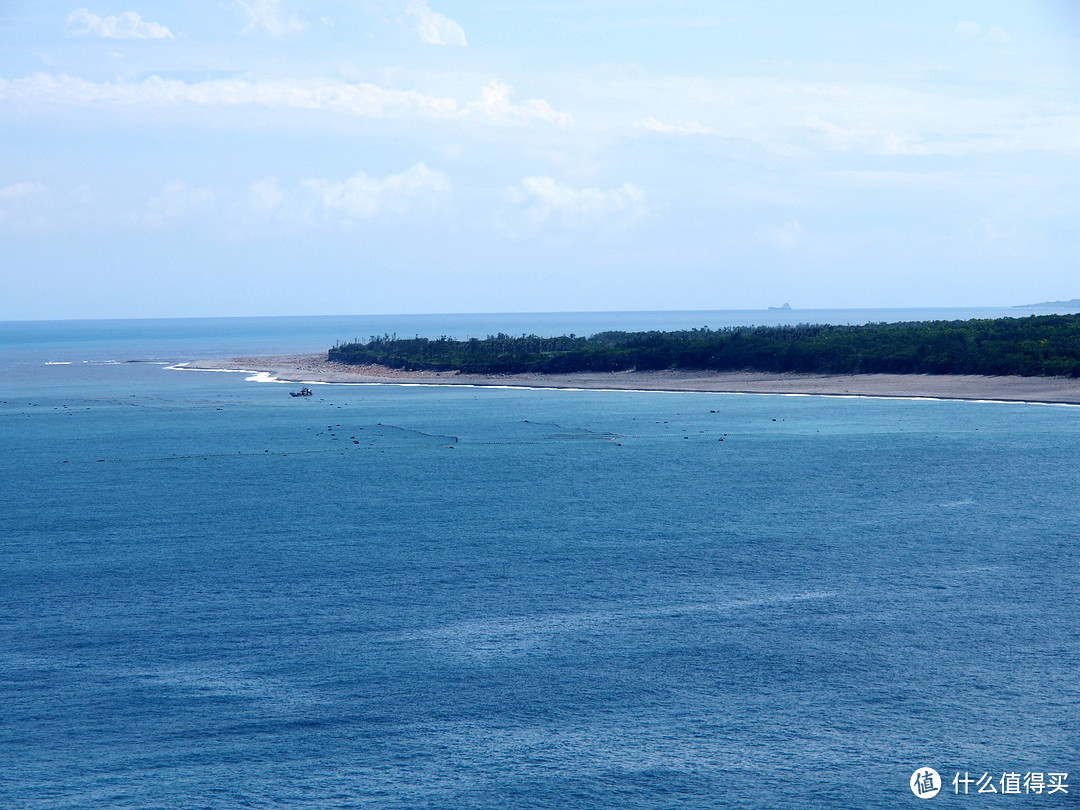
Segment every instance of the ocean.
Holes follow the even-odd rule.
[[[939,803],[1019,807],[1076,806],[1080,781],[1080,407],[901,399],[378,385],[315,385],[311,398],[290,398],[288,385],[253,382],[248,374],[177,371],[176,362],[224,356],[324,350],[335,341],[385,333],[466,336],[791,322],[910,319],[892,312],[634,313],[0,323],[0,808],[889,808],[920,805],[911,778],[931,767],[940,775]]]

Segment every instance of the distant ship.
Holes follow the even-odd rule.
[[[309,388],[305,387],[298,392],[290,392],[290,397],[303,397],[312,396],[312,392]]]
[[[782,306],[778,307],[770,306],[769,305],[768,310],[777,311],[785,311],[793,309],[789,303],[785,302]]]

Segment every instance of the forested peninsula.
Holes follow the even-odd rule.
[[[376,365],[405,370],[458,371],[471,374],[568,373],[574,372],[679,370],[789,372],[832,374],[893,373],[1080,377],[1080,314],[1012,318],[870,324],[854,326],[816,325],[703,328],[680,331],[604,332],[587,337],[573,335],[554,337],[496,335],[481,339],[372,337],[366,342],[339,343],[328,351],[328,361],[354,365]]]

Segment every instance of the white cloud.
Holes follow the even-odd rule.
[[[171,31],[163,25],[142,20],[140,14],[132,11],[103,18],[90,12],[87,8],[78,8],[67,17],[66,28],[76,35],[95,35],[103,38],[122,39],[154,39],[173,38]]]
[[[36,74],[30,77],[11,81],[0,79],[0,99],[77,105],[142,106],[177,106],[186,104],[214,107],[258,106],[340,111],[364,117],[380,117],[394,114],[411,113],[433,118],[451,118],[460,115],[455,100],[428,96],[416,91],[389,89],[368,83],[350,83],[333,80],[265,80],[223,79],[190,83],[153,76],[140,82],[121,81],[96,83],[65,75]]]
[[[16,203],[27,198],[44,196],[47,192],[47,188],[41,182],[27,182],[23,181],[0,188],[0,202],[5,204]]]
[[[962,21],[957,24],[957,31],[962,37],[970,39],[978,37],[980,32],[980,27],[977,23],[970,21]]]
[[[249,195],[252,206],[257,210],[265,212],[273,211],[283,202],[285,195],[276,179],[271,177],[252,183],[249,189]]]
[[[816,115],[812,115],[805,118],[800,122],[802,126],[810,130],[822,133],[826,136],[829,143],[836,151],[847,152],[855,150],[882,153],[883,134],[877,128],[859,127],[844,127],[830,121],[824,120]],[[896,150],[891,150],[887,153],[896,154]]]
[[[126,218],[131,224],[158,226],[196,214],[207,213],[213,209],[217,195],[209,189],[188,185],[185,181],[177,179],[167,183],[159,192],[151,197],[143,210],[130,213]]]
[[[450,185],[444,173],[430,169],[422,162],[418,162],[403,173],[381,177],[371,177],[362,171],[344,181],[334,182],[322,179],[303,180],[301,185],[311,193],[317,206],[328,212],[336,212],[349,219],[367,219],[384,212],[403,213],[412,202],[429,198],[449,191]]]
[[[440,13],[433,11],[424,0],[409,3],[405,13],[416,20],[416,29],[422,41],[428,44],[465,46],[467,43],[465,33],[459,24]]]
[[[90,186],[85,184],[78,185],[70,192],[69,197],[72,202],[77,205],[84,206],[94,204],[95,196]]]
[[[985,36],[988,41],[1000,44],[1006,44],[1012,41],[1011,35],[1003,28],[995,25],[987,28]],[[957,24],[957,31],[964,39],[976,39],[980,37],[982,30],[980,26],[976,23],[971,21],[963,21]]]
[[[331,79],[277,80],[218,79],[192,83],[153,76],[139,82],[92,82],[66,75],[36,74],[27,78],[12,80],[0,79],[0,100],[11,100],[31,104],[55,104],[133,107],[190,105],[212,107],[244,107],[283,108],[332,111],[368,118],[418,117],[436,120],[484,120],[495,123],[529,123],[536,121],[566,125],[574,121],[569,114],[557,112],[544,100],[532,99],[522,104],[511,104],[509,87],[494,80],[481,90],[481,99],[462,105],[455,99],[428,95],[418,91],[387,88],[366,82],[350,83]]]
[[[82,225],[88,222],[101,222],[106,213],[89,186],[82,184],[66,189],[51,188],[38,181],[22,181],[0,187],[0,227],[20,231],[38,233],[55,232]]]
[[[599,131],[625,137],[641,136],[643,111],[650,112],[663,129],[695,120],[716,137],[750,142],[777,155],[799,160],[820,152],[929,155],[1000,155],[1033,152],[1080,155],[1079,104],[1067,94],[1064,75],[1046,74],[1041,83],[1001,67],[1002,72],[986,79],[995,86],[991,93],[979,83],[949,79],[941,82],[870,77],[790,78],[743,76],[671,76],[660,79],[632,75],[575,77],[573,87],[564,85],[558,95],[574,114],[575,124],[586,134]]]
[[[782,226],[774,226],[768,230],[768,235],[770,240],[782,248],[787,249],[792,249],[801,241],[804,231],[798,220],[793,218]]]
[[[894,132],[888,129],[864,126],[844,127],[811,115],[800,122],[804,128],[824,134],[826,143],[832,150],[843,153],[850,152],[877,155],[958,155],[970,152],[970,146],[959,139],[937,138],[930,141],[914,134]],[[997,142],[987,140],[982,146],[989,151],[1001,145]]]
[[[823,182],[839,186],[846,193],[853,188],[862,190],[867,189],[878,191],[886,190],[891,191],[900,190],[927,193],[954,193],[965,185],[966,177],[961,173],[953,171],[873,170],[832,170],[823,172],[819,176]]]
[[[0,187],[0,226],[8,226],[17,230],[44,231],[50,226],[47,211],[49,204],[49,190],[43,183],[23,181]]]
[[[983,217],[980,221],[979,226],[983,236],[989,242],[996,242],[1001,238],[1002,232],[998,229],[993,221],[988,217]]]
[[[576,189],[547,176],[524,178],[519,186],[508,189],[506,196],[509,201],[524,207],[533,221],[539,223],[547,221],[556,214],[564,224],[572,227],[599,224],[606,221],[613,221],[625,224],[641,216],[644,212],[645,195],[641,189],[630,183],[606,191],[598,188],[588,188]]]
[[[308,27],[308,23],[295,15],[284,16],[281,11],[281,0],[234,0],[241,8],[249,22],[242,31],[250,34],[260,28],[274,36],[302,31]]]
[[[692,135],[699,135],[712,134],[712,130],[696,121],[691,121],[681,125],[672,125],[666,124],[654,117],[650,116],[642,120],[639,126],[652,131],[665,134]]]
[[[478,114],[496,122],[507,122],[530,123],[535,120],[569,126],[573,121],[573,117],[569,114],[555,111],[548,102],[541,99],[532,99],[524,104],[512,104],[510,98],[513,92],[511,87],[494,79],[482,89],[480,100],[467,104],[467,112]]]

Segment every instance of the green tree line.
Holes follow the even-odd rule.
[[[680,369],[693,370],[749,370],[775,372],[964,374],[1080,377],[1080,314],[955,321],[931,321],[851,326],[816,325],[704,328],[678,331],[604,332],[587,337],[573,335],[554,337],[494,335],[481,339],[371,337],[369,341],[338,344],[328,351],[329,360],[351,364],[377,364],[405,370],[456,370],[468,373],[560,373],[564,372]]]

